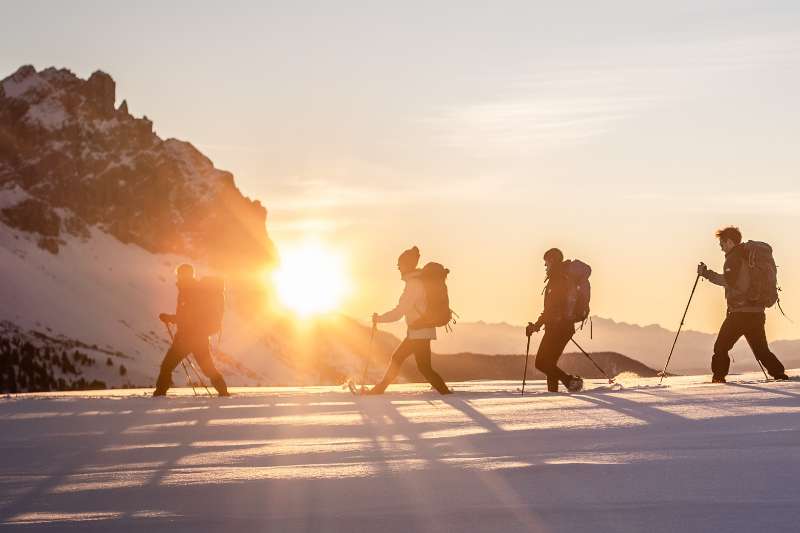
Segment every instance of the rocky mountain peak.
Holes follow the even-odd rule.
[[[92,226],[106,232],[126,243],[134,243],[152,252],[177,253],[200,259],[222,269],[249,268],[271,263],[276,253],[266,231],[266,210],[259,202],[243,197],[230,173],[215,168],[212,162],[188,142],[158,137],[148,117],[136,118],[129,113],[126,99],[116,108],[116,83],[110,75],[98,69],[85,81],[66,69],[49,68],[39,71],[27,64],[0,82],[0,221],[39,239],[40,246],[56,254],[67,238],[86,238]]]

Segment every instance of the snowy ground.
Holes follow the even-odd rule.
[[[626,381],[621,389],[594,381],[587,392],[570,395],[544,394],[542,382],[529,383],[532,395],[521,398],[512,382],[456,383],[457,394],[444,399],[420,385],[394,386],[385,397],[355,397],[337,388],[236,389],[230,399],[193,398],[190,390],[176,390],[176,396],[153,400],[136,391],[26,395],[0,400],[0,530],[97,531],[378,531],[382,533],[426,531],[682,531],[768,532],[800,531],[800,382],[764,383],[749,373],[726,385],[707,385],[708,376],[671,378],[660,388],[656,379]]]

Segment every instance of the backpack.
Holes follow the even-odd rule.
[[[224,312],[225,298],[225,291],[224,280],[219,277],[208,276],[198,280],[192,296],[192,309],[193,325],[200,333],[210,336],[221,332]]]
[[[774,260],[771,246],[766,243],[754,241],[748,241],[745,245],[745,260],[749,271],[750,282],[746,294],[747,302],[770,308],[779,301],[777,281],[777,267]]]
[[[565,271],[568,282],[565,310],[565,319],[569,320],[576,323],[582,323],[589,317],[590,311],[591,285],[589,280],[592,270],[589,265],[579,260],[569,260],[565,262]]]
[[[450,308],[448,290],[446,284],[446,278],[450,271],[439,263],[431,262],[422,267],[419,277],[423,284],[425,290],[427,306],[424,313],[409,327],[416,329],[435,327],[446,327],[452,321],[453,313]]]

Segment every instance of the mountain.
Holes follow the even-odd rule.
[[[266,232],[266,209],[258,202],[245,198],[236,187],[231,173],[215,169],[212,162],[190,144],[174,139],[163,140],[153,132],[153,124],[147,117],[133,118],[125,100],[115,109],[116,91],[114,79],[99,70],[83,81],[67,69],[50,68],[37,72],[33,66],[24,66],[0,82],[0,187],[5,201],[0,216],[6,225],[38,236],[38,245],[56,255],[68,236],[89,239],[89,228],[96,227],[125,243],[135,244],[150,252],[185,255],[216,268],[253,268],[274,261],[275,249]]]
[[[521,380],[525,367],[525,355],[491,355],[468,353],[458,354],[434,354],[435,369],[449,380],[459,381],[482,380]],[[622,354],[611,352],[597,352],[591,354],[592,359],[611,377],[627,373],[634,374],[641,377],[655,377],[659,372]],[[601,379],[605,376],[582,353],[565,353],[559,360],[559,366],[568,373],[591,379]],[[545,379],[545,376],[534,367],[534,356],[529,356],[527,379]],[[415,369],[409,369],[408,377],[413,381],[425,381]]]
[[[270,295],[263,275],[275,262],[278,254],[266,230],[267,211],[260,203],[242,196],[230,173],[215,168],[211,161],[186,141],[159,138],[150,119],[131,116],[126,100],[117,107],[115,81],[100,70],[84,81],[66,69],[23,67],[0,82],[0,342],[7,352],[15,346],[16,359],[3,356],[1,371],[8,382],[12,373],[15,383],[62,383],[75,388],[97,381],[115,387],[152,384],[169,337],[156,315],[175,308],[174,267],[191,261],[202,274],[222,274],[227,280],[227,306],[223,342],[214,341],[217,362],[233,384],[312,382],[343,374],[322,361],[323,355],[348,347],[347,331],[362,326],[343,320],[320,323],[314,352],[298,358],[303,349],[288,320],[267,314]]]
[[[575,339],[586,350],[592,352],[615,352],[622,353],[648,366],[659,370],[663,367],[676,333],[656,325],[640,326],[594,316],[592,320],[592,334],[590,339],[589,323],[576,333]],[[492,354],[524,353],[525,347],[524,326],[516,326],[505,323],[459,322],[452,334],[440,335],[434,346],[434,350],[441,353],[455,353],[470,352]],[[708,373],[715,335],[684,329],[680,335],[668,371],[686,374]],[[783,340],[770,343],[772,349],[788,368],[800,366],[800,340]],[[750,371],[758,368],[746,342],[742,339],[731,352],[734,359],[732,367],[734,371]],[[535,353],[541,338],[540,334],[532,336],[531,353]]]

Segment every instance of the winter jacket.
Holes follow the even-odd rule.
[[[418,269],[404,275],[402,279],[405,283],[405,287],[395,308],[377,317],[376,322],[381,323],[387,323],[397,321],[404,317],[407,325],[407,338],[412,340],[425,339],[437,339],[436,328],[425,328],[413,329],[409,326],[420,318],[427,308],[426,292],[422,280],[420,279],[421,271]]]
[[[747,294],[750,284],[750,271],[747,265],[747,257],[746,248],[742,243],[727,252],[722,275],[709,269],[704,277],[714,284],[724,287],[727,304],[728,312],[746,312],[763,313],[766,308],[762,305],[754,305],[747,301]]]
[[[194,327],[196,320],[196,301],[199,295],[196,288],[196,282],[191,283],[178,288],[178,292],[175,315],[172,315],[173,321],[177,326],[178,330],[184,334],[195,334]]]
[[[557,270],[550,275],[544,293],[544,308],[536,323],[537,326],[555,326],[565,321],[567,298],[569,287],[569,281],[563,264]]]

